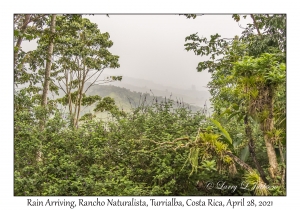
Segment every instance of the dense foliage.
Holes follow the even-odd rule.
[[[100,196],[129,195],[133,196],[172,195],[285,195],[285,182],[286,124],[285,114],[286,106],[285,15],[249,15],[253,23],[248,24],[241,37],[237,36],[230,40],[221,38],[218,34],[211,36],[210,40],[194,34],[187,37],[185,47],[201,56],[210,56],[209,60],[198,63],[198,71],[208,70],[212,75],[212,80],[209,84],[214,112],[212,116],[208,117],[205,109],[197,112],[188,105],[181,102],[146,94],[138,94],[111,87],[98,95],[95,86],[104,68],[119,68],[118,56],[110,54],[109,49],[113,44],[108,33],[101,33],[97,25],[78,15],[15,15],[14,75],[15,79],[14,110],[14,195],[89,195]],[[116,96],[135,104],[123,110],[115,102],[114,98],[104,95],[113,90]],[[22,50],[22,40],[34,40],[39,44],[36,50],[26,52]],[[103,111],[110,114],[109,120],[101,120],[95,116]],[[104,83],[123,79],[119,75],[104,79]],[[46,97],[50,92],[58,95],[59,89],[65,94],[50,99]],[[89,112],[82,116],[82,107],[89,107]],[[234,21],[239,21],[241,17],[233,14]],[[188,14],[186,18],[196,18],[196,15]],[[235,190],[225,186],[238,186]]]
[[[256,191],[256,194],[285,194],[285,150],[286,136],[285,137],[286,106],[286,15],[279,14],[273,15],[255,15],[251,14],[242,16],[251,19],[240,36],[236,36],[231,39],[223,38],[218,34],[212,35],[209,40],[205,37],[200,39],[197,34],[193,34],[187,37],[185,46],[187,51],[193,50],[196,55],[205,56],[209,56],[208,60],[199,63],[197,69],[200,72],[207,69],[212,75],[212,80],[209,84],[210,91],[212,96],[212,102],[215,112],[213,117],[222,123],[228,131],[229,135],[233,136],[238,134],[243,136],[246,142],[239,152],[231,149],[231,153],[241,153],[241,159],[232,156],[233,159],[249,173],[246,177],[246,181],[250,174],[257,174],[256,182],[262,185],[266,184],[270,185],[279,190],[277,193],[265,191]],[[240,161],[248,153],[251,157],[251,161],[248,160],[249,167]],[[243,18],[239,15],[232,15],[233,19],[238,22]],[[233,123],[237,127],[229,128]],[[234,143],[239,144],[237,139]]]
[[[105,123],[100,121],[89,121],[85,123],[78,129],[68,129],[65,120],[61,118],[59,112],[50,120],[46,124],[45,129],[42,133],[35,123],[30,113],[26,111],[17,113],[15,117],[15,195],[171,195],[199,194],[195,186],[198,175],[194,174],[190,179],[185,179],[192,169],[188,166],[183,168],[187,158],[189,150],[183,149],[176,150],[168,147],[157,148],[157,144],[169,143],[177,138],[195,137],[199,122],[205,118],[199,113],[193,114],[185,109],[172,109],[171,103],[160,103],[152,106],[136,109],[125,117],[116,117],[114,121]],[[43,160],[38,162],[35,155],[40,144],[43,140]]]

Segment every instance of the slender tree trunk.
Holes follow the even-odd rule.
[[[14,51],[14,66],[16,65],[17,57],[19,49],[21,45],[23,38],[21,34],[18,38],[18,39],[15,46],[17,48]],[[21,33],[25,33],[24,32],[26,29],[30,20],[31,15],[27,15],[29,14],[25,15],[25,17],[23,21],[23,24],[20,31]]]
[[[80,108],[80,103],[82,102],[79,102],[80,98],[80,94],[81,86],[80,84],[77,91],[77,94],[75,104],[75,108],[73,116],[73,126],[76,127],[78,126],[76,126],[77,124],[77,113]]]
[[[77,112],[76,120],[76,124],[75,125],[77,129],[78,127],[79,118],[80,114],[81,108],[82,97],[84,86],[85,80],[85,76],[83,76],[81,87],[79,91],[79,104]]]
[[[72,110],[72,105],[71,92],[69,92],[68,95],[69,111],[71,117],[73,113]]]
[[[80,115],[81,107],[82,95],[80,95],[79,100],[79,105],[77,110],[76,117],[75,127],[78,128],[79,117]]]
[[[86,78],[88,71],[86,73],[85,58],[83,58],[82,65],[82,71],[78,74],[79,84],[77,99],[78,106],[77,104],[77,110],[75,110],[74,114],[75,116],[74,121],[74,125],[77,129],[78,127],[79,117],[80,115],[82,99],[83,91]]]
[[[56,15],[53,14],[51,17],[51,21],[50,32],[51,30],[50,36],[49,45],[48,49],[46,65],[44,82],[42,98],[42,103],[41,103],[44,108],[47,104],[47,95],[49,88],[50,80],[51,62],[53,52],[54,42],[54,37],[56,21]]]
[[[77,110],[78,110],[80,106],[79,102],[80,94],[81,87],[81,83],[80,82],[78,83],[77,94],[75,102],[74,116],[73,119],[73,126],[76,127],[77,117],[76,118],[77,114]],[[77,64],[79,68],[77,71],[77,80],[80,81],[81,81],[82,75],[82,69],[79,67],[81,66],[79,61],[77,58]]]
[[[72,77],[70,73],[70,79],[68,75],[69,75],[69,71],[67,70],[65,70],[66,86],[66,93],[68,97],[68,102],[69,112],[71,119],[71,123],[73,119],[72,116],[73,116],[72,105],[73,107],[72,100],[71,89]]]
[[[74,113],[72,114],[73,122],[73,126],[76,127],[76,116],[79,104],[78,106],[78,102],[79,100],[78,97],[80,96],[77,95],[75,103]]]
[[[255,144],[252,135],[252,131],[248,121],[248,117],[247,114],[244,118],[245,130],[246,135],[248,139],[248,143],[250,154],[255,165],[255,166],[259,173],[261,178],[267,184],[269,184],[268,179],[267,181],[266,176],[256,157],[255,146]]]
[[[51,22],[50,31],[51,31],[49,39],[49,44],[48,48],[46,65],[43,90],[41,105],[45,108],[46,108],[47,102],[47,95],[49,87],[50,79],[51,64],[51,60],[53,52],[54,40],[55,27],[56,15],[52,15],[51,18]],[[37,160],[38,162],[42,161],[42,142],[37,153]],[[46,119],[40,119],[40,127],[41,131],[44,130],[45,123],[44,120]]]
[[[253,14],[250,15],[253,21],[253,23],[256,29],[259,36],[261,36],[261,34],[257,23]]]

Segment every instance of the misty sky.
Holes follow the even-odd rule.
[[[191,88],[192,84],[199,90],[203,90],[210,78],[209,73],[205,72],[199,73],[196,69],[198,62],[205,59],[195,55],[193,52],[188,52],[184,49],[185,37],[193,33],[198,32],[199,36],[203,36],[207,37],[213,34],[218,33],[224,37],[230,38],[241,33],[242,29],[238,25],[231,17],[231,15],[208,15],[200,16],[195,19],[188,19],[184,16],[174,15],[110,15],[110,17],[103,15],[96,15],[94,16],[87,16],[91,21],[97,23],[102,32],[109,32],[114,45],[111,49],[111,52],[120,56],[120,68],[116,70],[107,70],[106,73],[110,73],[116,75],[120,75],[146,79],[157,83],[180,88]]]
[[[196,67],[199,61],[206,59],[195,55],[192,51],[188,52],[184,49],[185,37],[193,33],[198,32],[199,36],[208,37],[218,32],[222,37],[231,38],[236,35],[240,35],[242,30],[230,15],[207,15],[199,16],[195,19],[188,19],[184,16],[172,14],[169,15],[111,15],[108,17],[105,15],[89,15],[84,17],[89,18],[92,22],[97,23],[101,32],[108,32],[114,44],[110,51],[114,54],[120,56],[120,68],[116,69],[106,69],[103,74],[112,75],[118,75],[149,80],[156,83],[171,87],[190,89],[194,84],[197,90],[208,90],[205,87],[210,78],[209,72],[197,72]],[[31,49],[35,47],[32,43],[24,42],[22,44],[24,50]]]

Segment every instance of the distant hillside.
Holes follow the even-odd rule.
[[[192,88],[192,83],[191,85],[191,89],[182,89],[174,87],[166,86],[159,84],[155,82],[143,79],[139,79],[126,76],[123,76],[123,78],[121,82],[117,82],[111,83],[115,86],[122,87],[137,92],[154,94],[155,96],[170,97],[175,100],[178,99],[182,100],[187,103],[197,106],[202,107],[203,107],[205,103],[209,108],[210,106],[210,95],[209,91],[205,88],[198,90]]]
[[[87,95],[98,95],[102,97],[104,97],[108,96],[114,98],[117,106],[125,111],[129,111],[133,108],[135,108],[142,105],[143,104],[147,106],[157,102],[158,103],[163,102],[161,101],[166,101],[171,98],[170,97],[166,97],[156,96],[151,93],[145,93],[133,91],[127,90],[129,89],[119,87],[112,85],[96,85],[92,87],[91,87],[87,93]],[[174,107],[183,107],[181,106],[187,107],[193,111],[194,112],[199,111],[202,109],[198,106],[191,105],[181,100],[177,100],[171,97],[174,101],[175,102]],[[92,107],[88,109],[90,110],[85,110],[83,114],[88,112],[93,109],[92,108]]]
[[[125,111],[129,111],[133,108],[139,107],[143,102],[145,106],[154,103],[168,100],[170,99],[174,101],[174,107],[180,107],[185,106],[192,110],[192,112],[200,111],[204,106],[205,104],[208,109],[210,106],[210,101],[209,103],[210,94],[208,91],[204,90],[199,91],[191,87],[189,90],[172,87],[163,86],[154,82],[143,79],[139,79],[127,77],[123,77],[122,82],[114,82],[107,85],[94,85],[87,91],[86,95],[98,95],[102,97],[106,97],[108,96],[114,98],[117,106]],[[94,106],[88,107],[83,107],[81,114],[82,115],[93,112]],[[59,96],[54,96],[54,98],[61,97],[65,94],[60,89]],[[103,113],[101,115],[100,113],[96,115],[102,118],[108,115]],[[84,87],[88,87],[90,83],[87,83]]]

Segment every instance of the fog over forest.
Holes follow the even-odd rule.
[[[194,19],[188,19],[181,15],[176,14],[162,15],[108,15],[83,15],[98,25],[101,32],[108,32],[113,43],[110,51],[120,57],[119,61],[120,67],[116,69],[105,69],[102,76],[98,79],[100,80],[112,75],[123,76],[122,82],[114,82],[110,84],[113,85],[144,93],[152,91],[155,95],[159,96],[168,97],[173,94],[173,99],[177,98],[193,105],[203,107],[205,103],[210,107],[210,95],[206,84],[210,81],[210,74],[206,71],[200,73],[195,69],[199,62],[205,60],[205,57],[195,56],[194,52],[188,52],[184,49],[185,37],[190,34],[197,32],[200,37],[207,37],[213,34],[217,33],[226,38],[232,38],[236,35],[241,33],[242,29],[240,26],[245,26],[248,20],[242,20],[239,24],[233,21],[231,15],[204,15]],[[37,46],[35,42],[23,41],[22,45],[23,51],[34,50]]]

